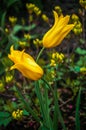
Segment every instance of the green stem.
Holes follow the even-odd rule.
[[[40,51],[37,57],[36,61],[37,63],[42,53],[45,48],[43,47]]]
[[[60,121],[62,125],[63,129],[63,130],[67,130],[65,126],[63,118],[60,110],[58,102],[57,89],[53,89],[55,90],[54,93],[54,98],[57,111],[59,118]],[[57,125],[56,127],[58,127]],[[56,122],[56,121],[55,120],[55,122]]]
[[[15,86],[16,90],[21,100],[25,106],[27,110],[34,118],[37,122],[40,122],[40,119],[31,108],[28,102],[26,102],[26,101],[22,95],[22,94],[18,87],[17,88],[15,84]]]
[[[65,126],[63,118],[61,112],[59,108],[58,99],[57,93],[57,89],[56,84],[54,89],[50,86],[52,85],[48,85],[50,84],[43,78],[42,79],[48,86],[51,90],[53,94],[54,98],[55,107],[54,118],[54,123],[53,121],[54,125],[53,126],[55,129],[56,130],[58,129],[58,127],[56,123],[58,122],[57,114],[58,112],[59,119],[61,123],[64,130],[67,130]],[[56,112],[56,113],[55,114],[55,112]]]
[[[39,104],[41,109],[41,112],[43,120],[42,122],[45,127],[50,130],[51,127],[52,128],[52,124],[51,126],[52,123],[50,123],[51,120],[49,116],[49,110],[48,106],[49,108],[48,101],[48,91],[46,87],[45,89],[44,98],[41,92],[40,86],[39,85],[39,81],[36,81],[35,84],[35,88],[37,96],[39,100]],[[54,129],[51,129],[52,130]]]

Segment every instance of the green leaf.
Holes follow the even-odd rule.
[[[79,66],[75,66],[74,69],[75,72],[80,72],[80,67]]]
[[[23,27],[23,28],[25,31],[29,31],[35,28],[36,26],[36,24],[34,24],[27,26]]]
[[[1,25],[0,25],[3,29],[5,25],[5,19],[7,11],[6,13],[6,11],[2,14],[1,21]]]
[[[0,127],[2,125],[7,126],[12,119],[11,114],[9,112],[1,111],[0,112]]]
[[[23,115],[28,116],[29,114],[29,112],[24,109],[23,111]]]
[[[8,8],[16,2],[19,0],[10,0],[7,2],[7,6]]]
[[[40,122],[40,118],[38,117],[34,111],[30,106],[29,102],[26,101],[22,94],[20,90],[17,86],[14,86],[16,90],[16,91],[18,94],[22,102],[26,108],[27,111],[33,116],[36,121]]]
[[[74,51],[77,53],[81,55],[85,55],[86,54],[86,50],[82,49],[79,47]]]
[[[17,32],[23,29],[23,26],[19,25],[15,25],[13,29],[12,34],[16,34]]]
[[[0,63],[0,69],[1,67],[0,71],[0,75],[1,75],[5,72],[5,68],[2,63],[1,61]]]
[[[9,112],[5,112],[1,111],[0,114],[0,118],[9,117],[10,115],[10,113]]]
[[[3,125],[6,127],[10,122],[12,119],[12,117],[7,117],[9,118],[0,118],[0,126]]]
[[[14,26],[12,33],[14,36],[17,32],[18,34],[18,31],[25,30],[25,31],[29,31],[35,28],[36,26],[36,24],[33,24],[29,26],[25,26],[19,25],[18,24]]]
[[[39,129],[40,130],[49,130],[49,128],[47,128],[43,125],[41,125]]]
[[[76,129],[74,130],[80,130],[80,116],[79,112],[80,106],[80,101],[81,93],[81,89],[80,87],[79,92],[77,98],[76,107],[75,120]]]

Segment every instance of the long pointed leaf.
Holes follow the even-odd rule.
[[[75,121],[76,129],[76,130],[80,130],[80,116],[79,111],[80,107],[80,103],[81,91],[81,87],[80,89],[77,97],[76,108],[75,119],[76,123]]]

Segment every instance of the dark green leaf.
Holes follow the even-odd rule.
[[[10,0],[7,2],[7,6],[8,8],[16,2],[19,0]]]
[[[8,112],[1,111],[0,114],[0,118],[3,118],[11,116],[10,115],[10,113]]]
[[[6,127],[10,122],[12,119],[12,117],[7,117],[9,118],[0,118],[0,126],[3,125]]]
[[[28,116],[29,114],[29,112],[24,109],[23,111],[23,115]]]
[[[76,108],[75,119],[76,123],[75,121],[76,129],[76,130],[80,130],[80,115],[79,111],[80,107],[80,103],[81,91],[81,87],[80,89],[77,97]]]
[[[5,21],[6,13],[8,12],[5,11],[2,15],[1,21],[1,25],[0,25],[3,29],[5,25]]]

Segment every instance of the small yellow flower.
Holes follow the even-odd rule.
[[[23,115],[23,110],[18,110],[20,109],[17,110],[12,112],[12,117],[17,120],[21,119]]]
[[[9,33],[9,29],[7,28],[5,28],[5,31],[8,35]]]
[[[50,66],[56,66],[56,63],[54,59],[51,59],[51,63]]]
[[[64,55],[61,53],[62,54],[57,53],[56,56],[57,60],[59,63],[63,62]]]
[[[72,14],[71,18],[73,22],[74,21],[78,21],[79,19],[79,18],[76,14]]]
[[[56,53],[52,53],[52,58],[55,59],[56,57]]]
[[[57,52],[52,54],[52,58],[51,61],[50,66],[56,66],[56,64],[61,63],[63,62],[64,56],[61,52],[60,54]]]
[[[13,69],[17,69],[26,77],[33,80],[37,80],[41,78],[43,74],[43,70],[42,69],[35,61],[30,55],[24,52],[24,50],[22,51],[14,50],[12,45],[10,50],[11,52],[11,54],[8,54],[8,56],[14,63],[15,64],[11,67],[11,71]]]
[[[24,41],[20,41],[18,42],[20,46],[24,46],[28,43]]]
[[[41,14],[43,15],[41,16],[44,21],[48,23],[49,23],[49,19],[45,14]]]
[[[41,13],[41,10],[36,6],[34,8],[34,12],[38,17]]]
[[[29,41],[31,39],[31,35],[29,34],[24,34],[24,38],[28,39]]]
[[[82,67],[81,66],[80,71],[82,74],[86,74],[86,67]]]
[[[60,44],[61,44],[62,41],[72,29],[74,26],[74,24],[68,24],[70,17],[68,16],[63,17],[63,16],[62,14],[59,18],[58,15],[56,12],[57,11],[52,11],[54,12],[54,16],[55,20],[53,27],[44,35],[43,40],[43,46],[46,48],[50,48],[58,46]]]
[[[38,46],[42,45],[42,40],[41,40],[37,38],[38,39],[33,40],[33,43],[36,45],[40,45]]]
[[[56,75],[56,72],[53,70],[51,70],[51,77],[54,79]]]
[[[6,82],[7,83],[11,82],[13,78],[13,75],[9,73],[7,73],[5,78]]]
[[[86,0],[79,0],[79,4],[80,3],[82,7],[86,9]]]
[[[35,6],[34,4],[30,3],[26,3],[26,7],[28,11],[29,15],[30,14],[32,13]]]
[[[62,14],[62,10],[60,6],[55,6],[54,8],[56,12],[60,15]]]
[[[74,32],[74,34],[78,35],[82,33],[83,29],[82,31],[82,25],[80,21],[77,21],[75,24],[75,25],[72,31]]]
[[[12,24],[15,24],[17,20],[17,18],[13,16],[11,16],[10,15],[9,20]]]

